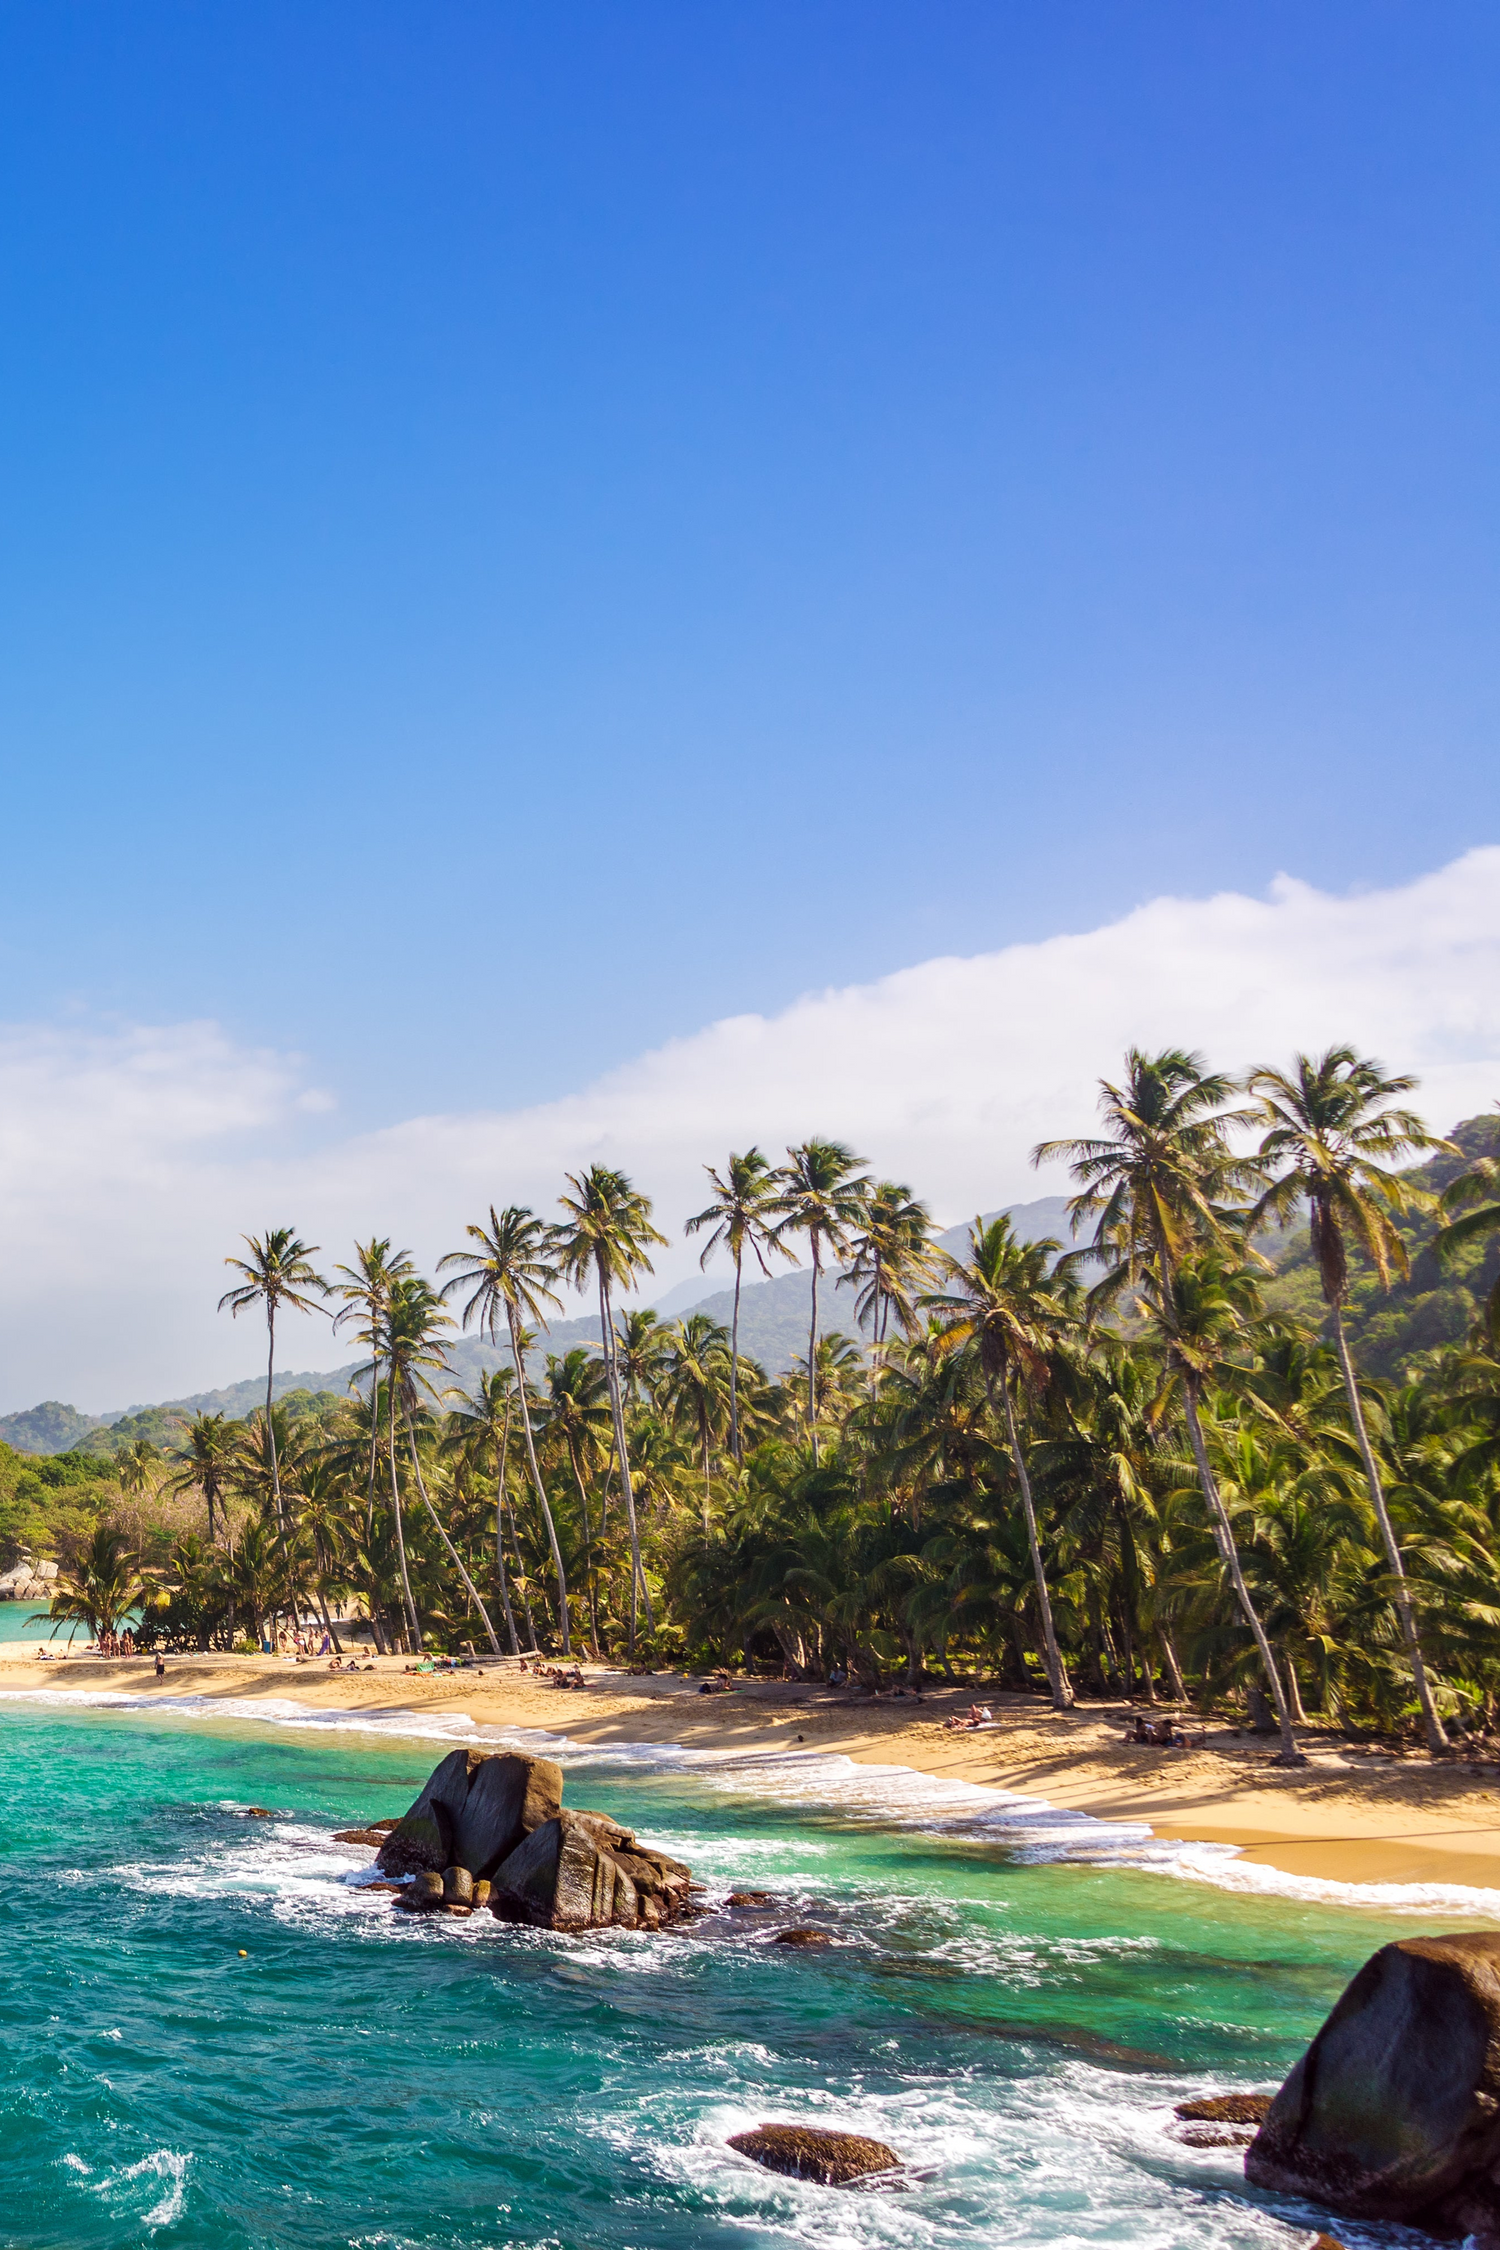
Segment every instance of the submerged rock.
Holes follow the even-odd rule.
[[[728,1896],[727,1905],[730,1909],[757,1907],[773,1903],[773,1894],[763,1891],[735,1891]]]
[[[834,1942],[830,1932],[810,1926],[794,1926],[777,1933],[772,1942],[777,1945],[795,1949],[805,1949],[831,1946]]]
[[[1242,2125],[1260,2125],[1270,2109],[1272,2096],[1240,2093],[1220,2096],[1195,2098],[1176,2105],[1174,2115],[1181,2120],[1221,2122]]]
[[[764,2123],[754,2130],[730,2136],[728,2145],[755,2162],[784,2175],[836,2186],[874,2174],[901,2169],[899,2157],[886,2144],[864,2136],[796,2125]]]
[[[1467,1933],[1397,1942],[1381,1949],[1358,1973],[1275,2097],[1245,2160],[1246,2177],[1257,2186],[1313,2197],[1348,2216],[1405,2222],[1438,2231],[1500,2238],[1500,1933]]]
[[[386,1831],[373,1828],[351,1829],[335,1832],[334,1840],[343,1843],[381,1847],[386,1841]]]

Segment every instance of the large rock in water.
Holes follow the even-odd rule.
[[[761,2165],[792,2177],[837,2186],[878,2173],[900,2170],[900,2158],[885,2144],[865,2136],[812,2127],[763,2122],[757,2129],[730,2136],[728,2145]]]
[[[562,1770],[549,1760],[460,1748],[440,1762],[406,1816],[383,1841],[376,1864],[387,1874],[439,1873],[453,1865],[463,1866],[475,1879],[490,1878],[526,1835],[561,1812]]]
[[[1469,1933],[1389,1944],[1363,1966],[1275,2097],[1245,2160],[1246,2177],[1255,2185],[1314,2197],[1340,2213],[1474,2235],[1500,2250],[1500,1933]]]
[[[499,1917],[567,1932],[608,1925],[657,1928],[679,1916],[688,1904],[691,1871],[673,1858],[640,1846],[632,1833],[601,1813],[562,1811],[533,1829],[499,1867],[492,1883],[491,1910]]]

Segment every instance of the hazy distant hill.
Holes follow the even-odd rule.
[[[49,1455],[76,1449],[103,1454],[136,1437],[169,1442],[174,1424],[202,1411],[242,1418],[264,1402],[265,1377],[253,1376],[222,1388],[94,1416],[54,1400],[0,1419],[0,1440],[20,1452]],[[811,1270],[805,1266],[788,1268],[768,1281],[747,1282],[741,1295],[740,1347],[774,1376],[782,1374],[805,1349],[810,1313]],[[663,1293],[659,1308],[665,1318],[701,1310],[727,1327],[733,1312],[733,1289],[712,1285],[708,1277],[694,1276]],[[448,1347],[453,1387],[470,1388],[481,1373],[510,1360],[509,1346],[497,1347],[471,1334],[454,1339]],[[1070,1240],[1063,1198],[1051,1197],[1008,1208],[1019,1233],[1029,1241],[1049,1233]],[[561,1354],[579,1344],[598,1349],[600,1330],[597,1314],[556,1322],[539,1342],[531,1364],[538,1373],[547,1353]],[[359,1361],[328,1371],[277,1372],[273,1394],[279,1399],[292,1392],[345,1394]],[[826,1272],[820,1292],[820,1332],[856,1334],[853,1291]],[[957,1254],[964,1246],[968,1229],[965,1223],[938,1237],[941,1246]]]

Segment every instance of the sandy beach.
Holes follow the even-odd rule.
[[[1171,1751],[1125,1743],[1126,1706],[1089,1704],[1061,1716],[1032,1699],[985,1694],[997,1724],[979,1735],[947,1732],[943,1720],[972,1701],[972,1686],[926,1691],[920,1702],[772,1682],[743,1682],[725,1696],[703,1696],[697,1678],[668,1674],[636,1679],[608,1666],[585,1664],[586,1688],[566,1692],[507,1661],[452,1674],[408,1674],[401,1658],[382,1659],[375,1669],[329,1674],[324,1661],[222,1656],[172,1657],[159,1685],[148,1657],[113,1661],[81,1656],[42,1663],[31,1645],[0,1646],[0,1688],[88,1689],[228,1699],[293,1697],[311,1707],[390,1714],[409,1709],[467,1716],[477,1724],[547,1730],[583,1743],[671,1743],[704,1751],[807,1750],[1020,1792],[1096,1816],[1145,1823],[1159,1839],[1231,1843],[1249,1858],[1298,1876],[1362,1883],[1438,1883],[1500,1889],[1500,1766],[1434,1765],[1421,1755],[1390,1759],[1309,1728],[1300,1737],[1311,1763],[1294,1773],[1277,1769],[1264,1740],[1211,1728],[1202,1749]]]

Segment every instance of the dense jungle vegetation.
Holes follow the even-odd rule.
[[[290,1305],[325,1305],[365,1351],[354,1397],[292,1393],[241,1420],[201,1412],[175,1429],[124,1436],[113,1455],[0,1456],[0,1537],[64,1563],[53,1614],[105,1629],[136,1608],[148,1639],[216,1648],[258,1641],[290,1616],[368,1616],[380,1645],[567,1651],[848,1674],[869,1687],[962,1670],[1066,1704],[1077,1694],[1209,1701],[1261,1691],[1292,1757],[1299,1722],[1414,1731],[1433,1748],[1500,1709],[1500,1141],[1495,1118],[1470,1119],[1440,1140],[1402,1102],[1412,1084],[1338,1049],[1233,1080],[1181,1051],[1128,1055],[1121,1080],[1101,1086],[1098,1133],[1037,1152],[1073,1169],[1075,1239],[1026,1244],[1003,1217],[976,1225],[960,1255],[936,1247],[926,1206],[836,1142],[806,1141],[777,1166],[753,1149],[707,1171],[711,1198],[688,1231],[732,1262],[737,1284],[728,1322],[621,1309],[661,1242],[647,1198],[605,1166],[567,1179],[557,1222],[516,1207],[488,1210],[430,1281],[380,1238],[325,1271],[290,1228],[246,1240],[226,1306],[272,1322]],[[802,1359],[778,1382],[737,1347],[737,1286],[796,1260],[812,1268],[812,1313]],[[607,1348],[546,1349],[563,1283],[595,1299]],[[444,1349],[465,1326],[509,1347],[510,1360],[456,1389]]]

